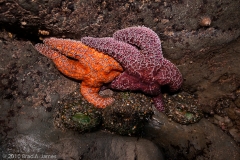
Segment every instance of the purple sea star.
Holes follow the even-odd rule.
[[[161,42],[158,36],[155,32],[150,29],[146,27],[132,27],[120,30],[114,33],[113,38],[109,37],[102,38],[84,37],[80,40],[85,44],[89,46],[107,54],[111,56],[115,59],[121,64],[125,71],[112,81],[109,88],[116,89],[123,91],[128,90],[135,91],[140,90],[147,94],[152,95],[155,106],[159,111],[164,111],[164,106],[161,91],[161,86],[169,85],[170,91],[174,91],[178,90],[181,86],[183,80],[180,72],[176,66],[169,61],[163,57],[162,53]]]

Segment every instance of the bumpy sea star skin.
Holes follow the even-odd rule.
[[[88,101],[94,105],[99,108],[104,108],[112,103],[114,99],[110,97],[105,98],[101,97],[98,93],[102,85],[110,82],[122,72],[123,70],[119,63],[109,56],[85,45],[80,41],[71,40],[69,39],[48,38],[43,41],[45,44],[36,44],[35,48],[42,54],[53,60],[53,61],[58,69],[60,71],[67,76],[73,78],[77,80],[82,80],[81,87],[81,92],[84,98]],[[71,59],[67,57],[73,58]]]
[[[83,37],[81,40],[83,43],[89,46],[107,54],[111,56],[119,62],[123,67],[125,71],[110,83],[110,88],[121,90],[140,90],[146,93],[154,96],[153,99],[155,106],[159,111],[163,111],[164,107],[161,92],[161,86],[169,85],[171,91],[176,91],[181,87],[182,81],[182,76],[180,72],[176,66],[162,56],[161,42],[159,38],[155,32],[148,28],[144,27],[132,27],[120,30],[114,33],[113,38],[107,37],[103,38]]]

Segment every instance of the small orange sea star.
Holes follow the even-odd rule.
[[[80,41],[71,40],[69,39],[48,38],[43,41],[45,44],[36,44],[35,48],[42,54],[53,60],[53,61],[58,69],[60,71],[67,76],[73,78],[77,80],[82,80],[81,87],[80,91],[84,98],[95,106],[99,108],[104,108],[112,103],[114,99],[110,97],[105,98],[101,97],[98,93],[101,86],[105,83],[109,83],[123,71],[123,70],[119,63],[109,56],[104,54],[103,52],[96,51],[96,50],[85,45]]]

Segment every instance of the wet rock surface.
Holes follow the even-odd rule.
[[[146,128],[146,136],[157,144],[161,147],[164,148],[163,151],[167,157],[174,157],[174,159],[184,160],[187,159],[215,159],[219,160],[230,159],[235,160],[239,159],[240,155],[240,150],[238,146],[234,140],[220,129],[204,118],[197,123],[189,125],[181,125],[169,120],[165,115],[156,111],[152,120]]]
[[[79,154],[73,157],[76,159],[80,158],[83,159],[122,159],[122,158],[131,160],[132,159],[149,160],[154,159],[158,159],[162,160],[163,157],[157,146],[148,140],[142,139],[137,140],[137,138],[131,137],[122,137],[102,132],[93,133],[84,135],[74,138],[64,138],[60,144],[56,143],[56,148],[58,148],[60,155],[63,154],[62,158],[65,159],[67,158],[66,155],[72,152],[72,148],[76,150],[78,149]],[[63,144],[67,144],[63,148]],[[80,143],[80,148],[79,146]]]
[[[162,158],[160,150],[152,153],[149,148],[155,151],[156,147],[153,143],[157,144],[158,148],[164,150],[165,159],[208,159],[213,157],[217,159],[235,159],[239,157],[240,131],[240,69],[239,65],[240,41],[239,1],[186,1],[160,1],[156,0],[150,1],[99,1],[93,0],[87,1],[69,0],[65,1],[57,0],[44,1],[40,0],[32,1],[15,1],[1,0],[0,5],[0,108],[0,147],[1,153],[13,153],[25,152],[43,154],[56,155],[60,158],[87,159],[93,159],[99,156],[105,158],[103,154],[117,158],[120,153],[129,153],[122,159],[132,159],[128,157],[141,157],[147,154],[151,159]],[[120,137],[100,131],[95,133],[81,135],[68,129],[64,131],[54,127],[54,107],[65,98],[79,89],[79,83],[60,74],[51,61],[41,55],[33,48],[32,43],[37,43],[41,38],[53,36],[79,39],[84,36],[102,37],[111,36],[116,30],[137,25],[143,25],[151,28],[158,34],[162,41],[163,55],[177,65],[184,77],[184,83],[182,89],[178,94],[185,92],[193,96],[203,113],[203,118],[197,123],[186,125],[182,125],[171,120],[165,115],[157,112],[141,136],[151,140],[143,144],[135,138]],[[123,150],[119,149],[113,150],[120,140],[122,145],[131,144],[130,149]],[[211,21],[210,25],[204,26],[200,20],[205,16],[209,17]],[[143,150],[138,150],[136,146],[141,146]],[[135,150],[131,153],[132,145]],[[83,151],[78,147],[82,145]],[[135,99],[134,95],[129,99]]]
[[[182,158],[189,159],[196,158],[207,159],[213,155],[225,158],[230,152],[233,160],[238,156],[240,151],[237,143],[239,139],[238,98],[234,101],[219,101],[218,105],[227,105],[227,108],[224,107],[218,114],[204,114],[208,118],[203,118],[197,123],[190,125],[182,125],[170,120],[166,115],[156,112],[153,118],[147,127],[145,127],[142,136],[150,140],[143,144],[136,138],[121,137],[118,141],[119,136],[115,136],[111,134],[100,132],[82,135],[69,129],[62,130],[54,127],[55,116],[54,107],[58,105],[62,100],[79,90],[78,82],[76,82],[63,76],[55,67],[51,61],[37,53],[30,42],[12,40],[10,33],[4,32],[5,37],[1,42],[1,104],[0,102],[1,110],[0,118],[1,126],[1,154],[6,156],[6,154],[19,153],[28,155],[37,154],[37,156],[46,155],[52,155],[60,158],[75,157],[87,157],[102,156],[104,160],[107,156],[118,157],[122,152],[130,153],[121,158],[129,157],[134,155],[138,157],[146,156],[151,157],[162,157],[160,149],[164,150],[164,155],[166,159]],[[123,151],[121,148],[114,150],[113,149],[121,140],[121,145],[126,146],[126,143],[135,147],[139,145],[147,153],[141,152],[130,152],[127,149]],[[215,119],[221,121],[227,124],[223,133],[223,128],[213,124]],[[125,93],[130,101],[136,98],[133,94]],[[112,150],[103,148],[109,147],[111,142]],[[151,106],[150,102],[145,104]],[[157,144],[157,150],[154,144]],[[154,153],[149,151],[154,150]]]
[[[14,1],[1,0],[0,25],[5,28],[23,38],[33,40],[43,39],[45,37],[56,37],[78,39],[85,36],[102,37],[111,36],[117,30],[132,26],[143,25],[152,29],[160,36],[165,57],[170,59],[176,64],[182,65],[184,61],[193,62],[197,59],[210,59],[211,57],[208,52],[222,47],[222,45],[230,42],[236,39],[240,34],[240,23],[238,19],[240,12],[238,7],[240,2],[233,0],[224,0],[220,2],[218,0],[208,1],[197,0],[193,1],[184,0],[180,1],[165,0],[163,1],[159,0],[137,1],[135,0],[113,1],[83,0],[85,1],[73,0],[53,0],[41,1],[43,0],[28,1],[24,0],[20,1],[12,0]],[[210,25],[204,26],[201,25],[201,19],[204,17],[209,17],[211,21]]]
[[[138,1],[134,0],[112,1],[86,0],[78,1],[80,0],[49,0],[45,1],[41,0],[29,1],[25,0],[19,1],[15,1],[1,0],[0,23],[13,29],[23,30],[22,34],[26,34],[37,35],[38,33],[42,36],[42,31],[46,31],[52,36],[67,36],[75,39],[79,39],[85,35],[102,37],[105,36],[111,36],[116,30],[135,25],[145,25],[151,28],[164,38],[168,39],[166,48],[173,49],[168,45],[173,45],[174,49],[178,48],[183,50],[190,49],[197,49],[208,46],[214,46],[225,43],[237,38],[240,33],[239,29],[240,23],[238,19],[240,12],[238,7],[240,2],[232,0],[224,0],[220,2],[216,0],[210,1],[201,1],[203,0],[190,1],[184,0],[180,1],[164,0],[151,0],[147,1],[143,0]],[[206,31],[201,25],[201,18],[206,16],[211,19],[210,30]],[[204,41],[204,43],[198,43]]]
[[[0,44],[1,56],[1,81],[0,121],[1,125],[0,130],[0,149],[1,159],[11,158],[20,159],[32,158],[39,159],[43,158],[54,159],[104,159],[108,158],[115,159],[164,159],[160,149],[152,142],[143,138],[123,137],[106,132],[101,131],[82,135],[70,129],[63,130],[56,127],[56,122],[54,118],[56,118],[55,107],[59,105],[61,101],[75,93],[81,94],[75,90],[79,90],[79,84],[71,79],[66,78],[57,71],[51,61],[37,53],[29,42],[11,40],[1,40]],[[126,95],[125,100],[130,98]],[[149,98],[149,104],[151,105]]]
[[[200,103],[203,103],[203,110],[210,113],[216,105],[215,102],[222,98],[231,97],[232,92],[237,90],[239,85],[239,76],[235,73],[239,73],[239,67],[233,66],[239,60],[236,52],[230,48],[226,48],[226,44],[238,38],[240,34],[240,22],[238,16],[240,18],[239,1],[231,1],[225,0],[220,2],[216,0],[212,1],[190,1],[185,0],[181,1],[161,1],[157,0],[145,1],[146,0],[138,1],[133,0],[129,1],[118,1],[116,2],[92,0],[88,1],[69,0],[65,1],[59,0],[50,0],[46,1],[38,0],[29,2],[24,0],[22,1],[12,1],[2,0],[0,3],[1,10],[0,15],[0,22],[1,28],[7,28],[12,36],[16,36],[28,40],[37,41],[46,37],[57,37],[79,39],[84,36],[102,37],[111,36],[117,30],[132,26],[143,25],[152,29],[158,34],[162,41],[163,52],[165,57],[169,59],[179,67],[186,81],[185,90],[189,90],[194,94],[199,95]],[[207,16],[211,21],[210,25],[202,26],[200,20]],[[218,84],[224,86],[218,89]],[[216,91],[220,94],[215,95]]]

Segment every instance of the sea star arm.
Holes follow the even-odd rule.
[[[60,53],[53,50],[47,46],[43,44],[38,43],[38,44],[35,45],[35,49],[42,54],[50,59],[54,60],[55,59],[61,58],[62,56]]]
[[[170,90],[170,91],[174,91],[178,90],[181,86],[183,81],[182,76],[178,68],[173,64],[169,61],[165,59],[163,59],[162,64],[163,64],[161,69],[155,77],[156,81],[161,85],[168,85]]]
[[[156,33],[150,29],[146,27],[142,27],[138,26],[140,27],[131,27],[117,31],[113,34],[113,38],[117,40],[122,41],[128,43],[132,45],[138,46],[146,55],[153,55],[157,56],[162,57],[161,41]]]
[[[164,107],[163,96],[164,95],[160,94],[154,97],[153,98],[154,105],[158,111],[162,112],[166,109]]]
[[[148,84],[141,81],[139,81],[139,79],[133,76],[132,76],[125,72],[124,72],[119,75],[119,76],[114,79],[110,85],[110,88],[119,90],[124,91],[128,90],[133,91],[142,91],[147,94],[152,95],[156,95],[160,93],[159,85],[157,84]]]
[[[91,103],[95,106],[99,108],[104,108],[109,105],[113,103],[114,101],[114,99],[110,97],[104,98],[100,96],[98,92],[99,92],[100,88],[96,88],[90,87],[84,84],[84,81],[81,85],[81,87],[80,91],[83,96],[87,101]]]
[[[64,39],[51,37],[52,38],[47,38],[43,41],[46,45],[55,50],[57,50],[63,54],[64,54],[69,57],[76,59],[84,59],[84,54],[88,53],[86,52],[91,52],[89,47],[83,44],[79,41],[72,40],[68,39]]]
[[[139,65],[141,62],[143,58],[141,53],[134,47],[128,44],[114,39],[109,37],[103,38],[84,37],[80,40],[86,45],[89,46],[107,54],[111,56],[119,62],[123,67],[124,68],[132,68],[133,64]]]
[[[76,79],[81,80],[86,73],[87,72],[83,69],[86,68],[82,66],[79,62],[69,59],[60,53],[54,50],[53,50],[47,46],[43,44],[36,44],[35,47],[40,53],[53,60],[54,63],[58,69],[60,71],[67,76]]]

